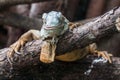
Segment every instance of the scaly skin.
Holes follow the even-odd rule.
[[[45,39],[45,43],[43,44],[41,49],[40,60],[45,63],[50,63],[54,61],[55,56],[56,44],[58,41],[58,36],[62,35],[62,33],[63,35],[65,31],[68,30],[68,23],[69,21],[59,12],[52,11],[48,13],[44,13],[42,17],[43,19],[43,25],[40,32],[40,36],[41,36],[44,41]],[[49,36],[51,39],[48,39]]]
[[[53,12],[45,13],[44,12],[42,19],[43,17],[43,25],[40,31],[38,30],[30,30],[21,36],[18,41],[17,41],[9,47],[11,48],[8,54],[8,58],[12,58],[13,54],[17,52],[20,48],[22,46],[28,41],[33,40],[40,39],[44,40],[44,42],[41,49],[40,60],[45,63],[50,63],[54,61],[54,59],[60,60],[62,61],[66,61],[68,62],[77,60],[82,58],[88,54],[88,53],[97,54],[99,56],[100,56],[109,61],[110,64],[112,62],[110,58],[111,54],[109,54],[105,51],[99,51],[95,49],[97,49],[96,44],[92,44],[82,49],[78,49],[64,54],[63,55],[55,56],[56,44],[59,39],[58,36],[61,36],[66,30],[71,29],[71,30],[76,27],[83,24],[79,23],[75,23],[75,24],[71,22],[70,22],[59,12],[51,11]]]

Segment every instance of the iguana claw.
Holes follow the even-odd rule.
[[[98,51],[97,48],[96,44],[94,43],[89,46],[90,52],[91,53],[97,55],[98,57],[102,57],[108,61],[110,63],[112,63],[112,61],[110,57],[113,55],[111,54],[110,54],[106,51]]]
[[[24,46],[24,44],[28,41],[29,41],[33,39],[35,40],[40,39],[40,35],[39,37],[40,33],[38,30],[29,30],[29,31],[25,33],[20,37],[18,41],[15,42],[15,43],[10,46],[10,49],[8,53],[7,52],[7,57],[10,63],[12,62],[12,60],[14,53],[15,53],[19,54],[18,50],[22,47],[20,46]]]
[[[112,62],[110,57],[112,56],[112,54],[108,54],[108,52],[106,51],[97,51],[98,56],[100,56],[107,60],[108,60],[109,63],[113,63]]]
[[[9,52],[7,54],[7,58],[10,63],[14,62],[13,61],[13,59],[12,59],[14,54],[16,53],[20,53],[17,51],[21,48],[20,47],[24,45],[26,43],[22,40],[18,40],[18,41],[11,45],[10,48]]]

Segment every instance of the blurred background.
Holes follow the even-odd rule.
[[[6,11],[6,12],[10,12],[17,13],[21,15],[26,16],[32,18],[41,18],[41,15],[46,12],[52,11],[53,10],[62,12],[67,18],[69,20],[73,22],[76,21],[78,21],[89,18],[93,18],[97,16],[101,15],[117,6],[120,6],[120,0],[52,0],[54,1],[49,1],[30,4],[18,5],[9,7]],[[1,25],[0,30],[0,48],[8,47],[10,45],[18,39],[21,35],[22,34],[28,30],[17,28],[15,28],[11,26],[7,25]],[[98,40],[99,49],[104,50],[106,50],[110,52],[110,53],[114,53],[114,56],[120,56],[119,51],[120,53],[120,34],[115,34],[115,35],[107,37],[99,41]]]

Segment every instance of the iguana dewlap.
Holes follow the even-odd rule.
[[[98,54],[96,55],[101,56],[107,60],[111,63],[110,55],[105,51],[98,51],[96,50],[96,46],[94,45],[93,47],[93,44],[82,49],[78,49],[67,53],[65,53],[61,55],[56,56],[55,52],[56,48],[57,41],[60,39],[58,37],[65,33],[69,28],[71,29],[75,27],[77,26],[75,25],[81,25],[81,23],[73,24],[70,23],[61,13],[61,12],[52,11],[48,13],[44,13],[42,17],[43,19],[43,25],[40,31],[38,30],[30,30],[22,35],[19,39],[19,40],[15,42],[15,43],[10,46],[10,48],[11,48],[9,53],[8,54],[9,58],[12,58],[12,55],[20,49],[20,47],[24,45],[27,41],[35,39],[35,40],[38,39],[42,39],[44,41],[41,48],[40,60],[45,63],[50,63],[54,61],[54,59],[60,60],[63,61],[74,61],[79,59],[83,57],[89,53]]]

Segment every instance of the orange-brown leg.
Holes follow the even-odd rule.
[[[69,22],[69,29],[71,30],[83,24],[80,23],[77,23]]]
[[[100,51],[96,50],[97,48],[96,44],[94,43],[89,46],[90,53],[94,54],[95,55],[100,56],[109,61],[109,63],[113,63],[112,62],[110,57],[112,56],[112,54],[108,54],[108,52],[106,51]]]
[[[7,54],[8,60],[10,60],[10,57],[11,59],[14,53],[18,53],[18,51],[22,45],[23,46],[27,41],[29,41],[33,39],[39,39],[40,37],[40,32],[37,30],[29,30],[29,31],[25,33],[20,37],[18,41],[17,41],[13,44],[10,46],[10,49],[8,53]]]

